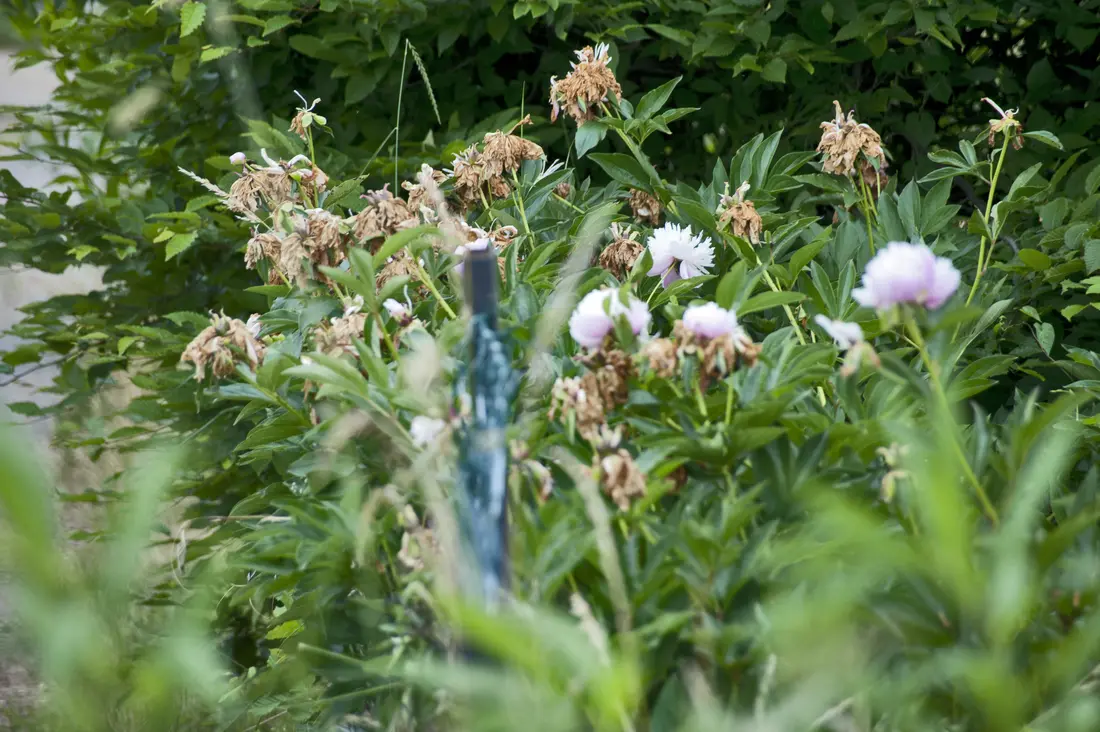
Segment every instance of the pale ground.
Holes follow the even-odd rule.
[[[9,350],[18,340],[2,334],[21,318],[18,308],[29,303],[56,295],[84,292],[98,287],[101,281],[99,272],[92,268],[74,268],[61,275],[51,275],[33,270],[12,271],[0,269],[0,351]],[[8,622],[4,588],[0,584],[0,730],[14,722],[7,717],[19,716],[18,709],[34,696],[35,688],[28,674],[15,660],[10,635],[4,631]],[[54,77],[45,67],[12,72],[9,52],[0,48],[0,104],[35,104],[47,101],[55,85]],[[16,401],[43,400],[34,391],[50,382],[56,372],[50,368],[29,374],[22,382],[0,387],[0,405]],[[25,185],[48,186],[53,170],[35,163],[0,161],[0,168],[7,168]],[[21,428],[37,449],[42,459],[53,463],[53,456],[49,449],[50,424],[44,420]],[[0,134],[6,131],[11,119],[0,115]],[[12,377],[0,375],[0,385]],[[0,406],[0,420],[5,410]]]

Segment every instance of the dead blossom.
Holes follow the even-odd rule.
[[[281,244],[278,236],[272,232],[266,232],[260,233],[254,232],[247,244],[245,255],[246,269],[254,269],[257,263],[263,259],[272,259],[278,256]]]
[[[754,246],[759,244],[762,231],[762,220],[752,201],[745,198],[750,184],[746,181],[730,196],[726,183],[726,192],[722,195],[717,211],[719,229],[729,229],[733,235],[747,240]]]
[[[551,121],[555,122],[562,109],[574,119],[579,126],[597,117],[600,104],[608,101],[611,94],[621,97],[622,89],[610,68],[609,45],[600,43],[593,49],[590,45],[576,52],[579,62],[572,64],[572,71],[560,81],[551,76],[550,103],[552,108]]]
[[[700,364],[700,375],[703,389],[714,379],[722,377],[732,372],[739,362],[749,367],[755,364],[762,348],[753,342],[743,330],[713,338],[706,338],[699,336],[684,326],[683,321],[676,321],[673,331],[678,357],[693,356],[697,358]]]
[[[660,225],[662,208],[659,200],[647,192],[636,189],[631,189],[630,204],[634,216],[637,221],[656,227]]]
[[[564,199],[568,199],[572,192],[572,186],[568,181],[564,181],[556,186],[554,190],[555,194]]]
[[[612,242],[601,252],[598,261],[600,267],[614,274],[618,279],[623,280],[630,271],[637,259],[645,249],[644,245],[637,240],[639,232],[622,226],[616,222],[611,227]]]
[[[442,202],[442,196],[438,187],[447,177],[442,171],[438,171],[425,164],[417,176],[417,182],[407,181],[402,182],[402,188],[407,192],[407,206],[410,212],[417,213],[425,206],[434,211]]]
[[[240,213],[255,213],[261,201],[266,204],[269,209],[273,210],[292,198],[291,180],[286,170],[277,166],[273,168],[261,168],[248,170],[233,183],[225,203],[230,210]]]
[[[867,161],[880,166],[886,162],[879,134],[866,124],[856,123],[853,111],[844,116],[839,102],[834,100],[836,118],[821,123],[822,135],[816,150],[824,154],[823,167],[824,172],[844,176],[853,176],[857,170],[856,165],[857,156],[862,155]]]
[[[646,482],[645,477],[627,450],[619,449],[614,452],[601,458],[599,462],[600,479],[603,490],[622,511],[628,511],[634,501],[646,495]]]
[[[667,338],[655,338],[647,343],[640,351],[641,355],[647,362],[650,369],[659,377],[664,379],[671,378],[679,371],[678,347],[675,341]]]
[[[526,116],[507,133],[499,131],[489,133],[484,136],[481,157],[484,167],[484,173],[489,179],[500,178],[505,174],[517,171],[525,160],[538,160],[544,156],[544,151],[540,146],[513,133],[517,127],[531,124],[530,114]]]
[[[363,242],[390,236],[402,229],[418,225],[419,219],[415,211],[411,209],[403,199],[394,197],[386,185],[383,189],[369,192],[362,197],[370,203],[352,219],[352,232],[357,242]]]
[[[234,373],[237,363],[247,363],[252,370],[263,360],[265,348],[245,322],[222,315],[213,315],[210,325],[202,331],[188,344],[181,357],[181,363],[190,362],[195,366],[195,378],[200,381],[204,379],[208,364],[215,378],[223,378]]]
[[[468,208],[478,203],[482,196],[482,183],[485,173],[481,154],[475,144],[455,156],[452,169],[445,172],[453,181],[454,192],[464,207]]]
[[[599,389],[594,376],[589,372],[582,378],[560,378],[555,382],[552,392],[549,417],[565,423],[570,416],[574,417],[577,432],[585,439],[591,441],[597,439],[600,427],[605,424],[604,404],[599,394]]]
[[[588,367],[589,371],[582,380],[588,390],[598,394],[605,409],[612,409],[625,403],[629,393],[629,380],[634,370],[631,357],[621,350],[605,348],[579,358],[580,362]]]
[[[408,276],[414,280],[418,278],[418,270],[415,259],[403,248],[387,260],[386,264],[381,268],[376,277],[376,285],[380,290],[387,282],[395,277]]]
[[[328,324],[323,323],[317,326],[314,331],[314,340],[316,349],[327,355],[336,356],[346,353],[356,355],[354,339],[363,337],[367,315],[361,312],[353,312],[341,317],[333,318]]]
[[[988,143],[991,147],[996,145],[996,135],[1002,132],[1011,136],[1014,149],[1020,150],[1023,145],[1023,126],[1014,116],[1020,111],[1016,109],[1004,110],[990,98],[981,99],[994,108],[999,115],[999,119],[989,119]]]

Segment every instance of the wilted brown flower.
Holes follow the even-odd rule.
[[[438,186],[448,177],[441,171],[437,171],[425,163],[417,175],[417,182],[405,181],[401,183],[402,187],[407,193],[407,207],[414,214],[420,212],[421,206],[427,206],[434,210],[442,201],[442,196],[439,192]]]
[[[639,352],[648,362],[649,367],[659,378],[670,378],[679,371],[678,346],[673,340],[666,338],[656,338],[648,342]]]
[[[610,272],[621,280],[629,273],[638,257],[644,250],[644,245],[637,241],[639,232],[619,225],[616,221],[611,227],[612,241],[601,253],[598,260],[599,266]]]
[[[357,242],[362,242],[391,236],[399,230],[420,224],[416,211],[411,210],[404,200],[395,197],[390,193],[387,184],[383,189],[369,192],[361,197],[370,203],[352,219],[352,231]]]
[[[453,167],[445,172],[453,181],[454,192],[464,206],[468,208],[481,200],[482,196],[482,184],[486,176],[484,163],[481,154],[475,144],[455,156]]]
[[[367,314],[360,312],[352,312],[340,317],[334,318],[328,323],[319,324],[314,330],[315,345],[318,350],[327,355],[336,356],[345,353],[356,355],[353,338],[362,338],[367,318]]]
[[[646,495],[646,482],[645,477],[637,466],[629,452],[624,449],[619,449],[613,453],[605,456],[599,462],[601,484],[604,491],[622,511],[630,510],[631,502]]]
[[[254,231],[252,238],[248,241],[245,256],[246,269],[253,269],[260,260],[265,258],[272,259],[277,257],[280,249],[280,241],[278,236],[272,232],[259,233]]]
[[[866,124],[856,123],[853,111],[845,117],[839,102],[834,100],[837,118],[820,123],[823,133],[817,148],[818,152],[824,153],[823,170],[827,173],[851,177],[856,171],[856,158],[861,152],[866,160],[878,160],[880,165],[886,162],[879,134]]]
[[[305,267],[302,261],[310,259],[310,251],[306,248],[304,237],[296,230],[285,237],[281,243],[277,266],[287,280],[296,282],[299,286],[303,286],[307,280]]]
[[[554,190],[555,194],[564,199],[568,199],[571,194],[572,190],[571,184],[567,181],[564,181],[556,186]]]
[[[677,347],[677,352],[680,357],[693,355],[699,359],[701,386],[705,389],[712,379],[723,376],[733,371],[739,361],[747,366],[751,366],[755,364],[761,350],[760,346],[754,343],[744,331],[739,329],[734,333],[711,338],[703,338],[684,326],[682,320],[674,323],[673,334]]]
[[[257,338],[259,331],[258,318],[251,329],[245,322],[222,315],[213,315],[210,325],[202,331],[188,345],[181,356],[181,362],[191,362],[195,368],[195,378],[200,381],[205,378],[206,366],[210,364],[214,378],[223,378],[233,373],[238,362],[247,362],[252,370],[263,360],[265,347]]]
[[[609,66],[609,45],[601,43],[594,49],[590,46],[575,52],[578,58],[578,63],[571,64],[572,70],[565,78],[559,81],[551,77],[550,102],[552,108],[551,121],[555,122],[562,108],[580,125],[597,117],[599,104],[608,101],[610,93],[621,96],[621,88]]]
[[[657,198],[644,191],[636,189],[631,189],[630,204],[635,219],[639,221],[655,227],[660,225],[660,219],[662,210],[660,202]]]
[[[731,228],[733,235],[746,239],[753,245],[759,244],[762,228],[762,220],[752,201],[744,198],[750,186],[746,180],[731,196],[729,193],[729,186],[727,182],[725,192],[721,197],[717,212],[719,217],[718,224],[719,229]]]
[[[629,394],[628,382],[633,372],[633,362],[629,355],[619,349],[599,349],[577,359],[590,369],[582,378],[582,384],[588,393],[594,392],[598,394],[605,409],[612,409],[626,402]]]
[[[589,372],[582,378],[558,378],[553,387],[549,417],[564,422],[573,414],[577,431],[586,440],[596,440],[600,426],[605,424],[605,414],[603,401],[600,396],[599,387],[593,375]]]
[[[1023,126],[1015,117],[1019,109],[1004,110],[990,98],[985,98],[981,100],[992,106],[1001,117],[989,120],[988,143],[991,147],[995,145],[996,135],[1002,132],[1012,136],[1013,147],[1018,150],[1023,146]]]
[[[391,278],[406,275],[415,280],[418,276],[418,270],[416,262],[406,249],[401,249],[388,259],[385,265],[381,268],[376,277],[376,286],[380,291]]]
[[[531,118],[528,114],[508,132],[498,131],[489,133],[484,136],[481,160],[484,166],[484,174],[493,188],[493,179],[501,178],[505,173],[517,171],[524,160],[536,160],[544,156],[544,151],[539,145],[513,134],[514,130],[522,125],[531,124]]]
[[[247,171],[232,184],[226,204],[230,210],[240,213],[255,213],[261,200],[273,210],[292,198],[291,181],[285,169],[276,167],[255,169]]]

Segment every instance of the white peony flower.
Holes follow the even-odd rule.
[[[649,276],[662,276],[662,285],[666,287],[680,279],[686,279],[707,274],[714,263],[714,250],[711,240],[700,234],[694,236],[690,227],[684,227],[667,222],[664,226],[654,231],[647,242],[653,263]]]
[[[832,320],[821,314],[815,316],[814,320],[829,336],[833,338],[841,349],[847,350],[864,341],[862,329],[857,323]]]
[[[442,420],[418,415],[411,420],[409,431],[411,437],[414,444],[419,447],[423,447],[435,441],[445,428],[447,423]]]

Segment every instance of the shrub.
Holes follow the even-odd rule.
[[[962,135],[917,165],[883,167],[890,139],[876,117],[823,102],[803,124],[814,140],[768,127],[717,160],[691,149],[680,79],[615,95],[596,46],[557,90],[572,144],[567,165],[551,163],[555,138],[513,110],[458,135],[447,173],[421,166],[420,146],[396,169],[365,166],[388,184],[366,192],[343,115],[308,99],[276,126],[253,122],[246,152],[194,166],[159,148],[148,165],[183,167],[142,189],[87,199],[74,215],[61,195],[21,191],[8,202],[11,256],[60,267],[53,251],[75,244],[41,227],[126,221],[149,247],[121,242],[111,290],[77,301],[77,320],[59,321],[60,300],[35,308],[20,334],[41,339],[7,359],[14,368],[52,349],[66,353],[64,410],[122,366],[142,391],[113,422],[78,424],[66,435],[92,449],[132,451],[182,440],[189,451],[170,488],[188,513],[168,537],[178,550],[173,575],[151,599],[177,602],[213,581],[219,598],[211,623],[233,682],[228,704],[204,713],[227,729],[271,728],[714,729],[741,723],[781,729],[1094,729],[1096,510],[1095,358],[1096,174],[1024,110],[962,115],[947,125]],[[523,604],[489,615],[448,592],[456,553],[449,500],[464,419],[465,307],[458,267],[467,249],[498,251],[504,348],[521,376],[510,437],[513,594]],[[439,663],[459,637],[499,663],[493,667]],[[221,149],[210,126],[176,149]],[[25,492],[2,494],[21,536],[37,523],[10,510]],[[152,45],[168,20],[139,9]],[[976,189],[976,207],[952,195],[959,180]],[[417,38],[392,50],[416,67]],[[224,89],[202,76],[206,104]],[[147,153],[107,142],[109,156]],[[164,292],[156,314],[139,297]],[[432,89],[448,88],[427,63]]]

